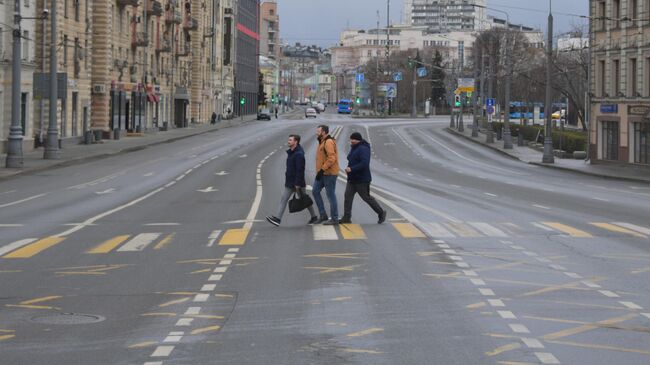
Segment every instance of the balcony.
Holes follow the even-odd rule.
[[[275,34],[276,32],[276,31],[273,27],[269,27],[268,32],[270,34]]]
[[[117,3],[118,7],[133,6],[138,6],[139,0],[117,0]]]
[[[170,9],[165,11],[165,23],[170,24],[181,24],[182,22],[182,17],[181,12],[175,9]]]
[[[194,31],[198,30],[198,22],[196,19],[196,18],[191,17],[187,17],[183,25],[183,29],[186,31]]]
[[[178,57],[185,57],[190,55],[191,53],[191,47],[189,43],[185,43],[179,47],[178,53],[175,55]]]
[[[172,43],[170,39],[168,38],[163,38],[158,41],[158,44],[156,50],[157,53],[170,53],[172,49]]]
[[[147,1],[146,14],[149,16],[162,16],[163,14],[163,9],[162,4],[158,1],[153,0],[153,1]]]
[[[132,35],[132,46],[133,48],[140,47],[146,47],[148,44],[147,34],[144,32],[133,32]]]

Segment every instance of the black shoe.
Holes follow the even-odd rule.
[[[386,210],[383,210],[378,216],[378,224],[381,224],[385,222],[387,214]]]
[[[331,226],[340,224],[338,219],[330,219],[323,223],[323,225]]]
[[[344,217],[339,220],[339,224],[350,224],[352,223],[351,218]]]
[[[321,215],[315,222],[314,224],[320,224],[328,220],[328,216],[326,215]]]
[[[277,227],[278,226],[281,224],[281,219],[274,216],[267,216],[266,219],[268,222]]]
[[[318,221],[318,217],[314,216],[309,220],[308,225],[312,225],[317,223]]]

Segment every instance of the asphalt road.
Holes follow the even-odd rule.
[[[355,119],[326,113],[308,122],[297,116],[228,129],[101,160],[25,175],[0,182],[0,364],[556,364],[650,364],[650,185],[584,176],[520,163],[444,132],[447,118],[424,121]],[[290,133],[301,133],[308,163],[308,181],[314,177],[315,126],[323,122],[332,126],[343,156],[348,149],[346,136],[359,130],[373,145],[373,192],[389,212],[387,223],[376,225],[377,216],[359,199],[355,202],[352,225],[332,227],[306,225],[308,214],[286,215],[278,229],[263,220],[275,212],[283,186],[286,136]],[[341,210],[345,183],[342,176],[336,189]]]

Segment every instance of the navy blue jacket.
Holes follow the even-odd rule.
[[[370,144],[366,141],[362,141],[352,147],[347,157],[348,161],[348,167],[352,170],[348,175],[348,182],[353,184],[362,183],[370,183],[372,179],[370,169],[371,149]]]
[[[305,176],[305,156],[303,148],[299,145],[293,150],[287,150],[287,155],[285,178],[285,187],[290,188],[294,188],[297,186],[302,187],[306,187]]]

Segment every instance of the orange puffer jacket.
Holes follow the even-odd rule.
[[[320,142],[317,150],[316,157],[316,164],[315,168],[316,172],[324,169],[324,175],[336,176],[339,172],[339,165],[337,145],[335,140],[331,136],[327,136],[324,140]]]

